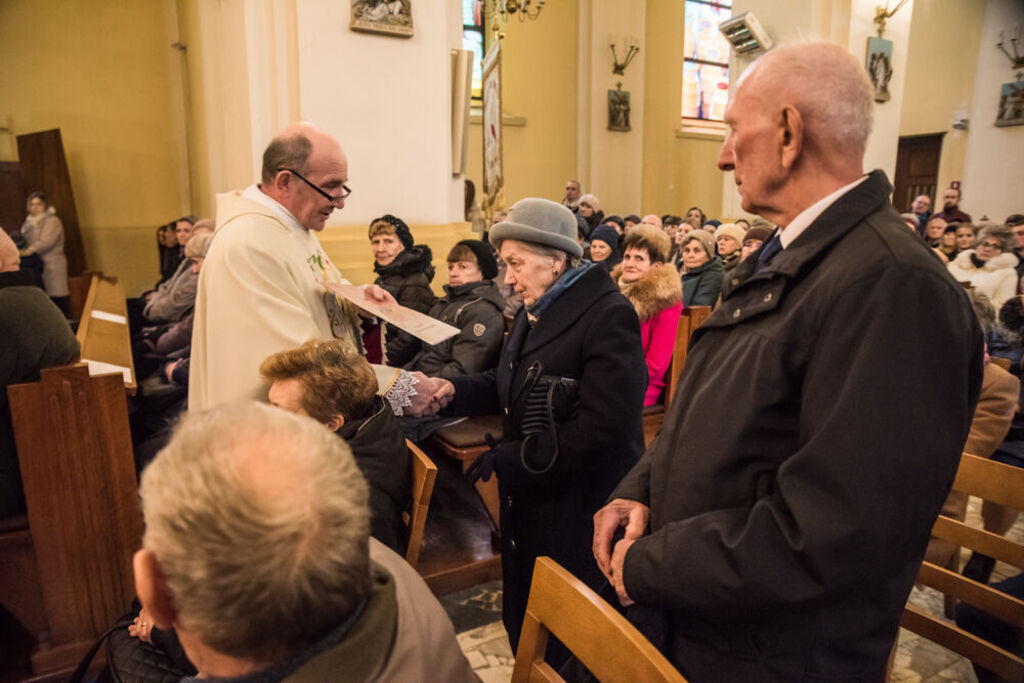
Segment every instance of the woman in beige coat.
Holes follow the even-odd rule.
[[[62,223],[43,192],[30,193],[27,204],[28,215],[22,226],[21,233],[26,243],[26,247],[19,251],[22,257],[37,253],[43,262],[43,282],[45,291],[66,314],[69,294],[66,256],[64,252],[64,232]]]

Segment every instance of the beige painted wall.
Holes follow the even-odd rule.
[[[1024,213],[1024,200],[1020,189],[1024,186],[1024,125],[998,127],[994,126],[1002,84],[1016,80],[1008,58],[994,47],[1001,31],[1009,32],[1012,26],[1024,26],[1024,4],[1017,0],[987,0],[970,116],[969,140],[964,162],[963,206],[976,220],[987,214],[993,221],[1001,221],[1013,213]]]
[[[937,184],[938,194],[953,180],[963,180],[965,158],[970,131],[956,130],[951,126],[953,119],[968,116],[974,91],[984,16],[984,4],[978,0],[944,0],[940,2],[914,2],[906,70],[906,80],[899,134],[905,136],[944,133]]]
[[[168,46],[178,40],[173,0],[113,4],[102,0],[10,0],[0,3],[0,119],[13,129],[0,137],[0,159],[17,159],[15,135],[53,128],[61,130],[86,251],[87,266],[120,276],[130,294],[152,285],[159,277],[154,233],[157,226],[181,215],[189,209],[182,111],[179,93],[179,53]]]
[[[721,216],[723,175],[717,168],[717,160],[723,138],[713,135],[680,137],[684,12],[683,3],[672,0],[646,0],[646,35],[642,48],[647,52],[645,62],[645,88],[646,98],[643,122],[644,128],[642,173],[643,181],[642,205],[632,209],[640,215],[648,213],[684,215],[689,206],[699,206],[710,216]]]
[[[586,102],[584,118],[579,121],[583,134],[576,138],[588,147],[586,171],[581,173],[587,180],[585,189],[598,197],[605,214],[627,214],[638,210],[642,199],[644,120],[646,107],[645,88],[645,6],[635,0],[602,0],[581,5],[581,12],[589,10],[587,39],[580,47],[580,80],[589,82],[589,88],[581,100]],[[616,89],[620,82],[624,91],[630,92],[630,131],[608,131],[608,91]],[[619,60],[625,56],[625,47],[632,41],[641,48],[622,76],[613,74],[611,44],[615,43]]]
[[[565,180],[579,176],[576,160],[577,30],[578,0],[559,0],[547,3],[539,20],[522,22],[512,21],[505,28],[506,37],[503,46],[503,110],[508,115],[525,118],[526,126],[504,126],[504,203],[507,207],[522,197],[545,197],[556,201],[562,199]],[[474,181],[479,193],[482,188],[482,126],[478,122],[470,125],[466,177]]]

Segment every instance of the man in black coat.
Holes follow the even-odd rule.
[[[734,173],[743,208],[783,227],[779,234],[739,265],[725,284],[719,308],[694,335],[677,394],[659,437],[595,517],[594,553],[630,613],[689,680],[882,680],[904,602],[914,581],[934,521],[951,486],[980,389],[983,353],[982,335],[962,289],[902,221],[889,202],[890,185],[880,170],[864,177],[861,166],[870,126],[871,89],[861,64],[841,47],[821,43],[779,48],[758,60],[740,79],[724,119],[730,128],[718,166]],[[611,546],[614,531],[625,526],[624,538]]]

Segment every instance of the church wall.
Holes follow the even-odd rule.
[[[112,4],[101,0],[62,2],[55,0],[13,0],[0,4],[0,81],[3,94],[0,104],[0,119],[11,131],[0,136],[0,160],[17,160],[16,135],[60,127],[89,267],[119,276],[130,294],[137,292],[159,279],[154,229],[189,210],[183,120],[179,94],[178,52],[168,46],[178,39],[172,0]]]
[[[972,101],[968,142],[964,163],[964,184],[963,205],[976,221],[985,213],[994,221],[1001,222],[1011,213],[1024,213],[1024,200],[1020,191],[1024,184],[1024,125],[1008,127],[997,127],[992,124],[996,121],[1001,85],[1016,81],[1009,59],[995,47],[1000,31],[1004,31],[1008,45],[1010,31],[1024,27],[1024,5],[1018,0],[988,0],[981,37],[975,85]],[[1024,49],[1018,40],[1018,50]]]
[[[461,16],[458,2],[449,0],[444,6],[413,2],[414,36],[406,38],[350,31],[350,4],[333,2],[298,3],[296,12],[298,105],[300,118],[314,123],[339,138],[349,159],[349,184],[354,192],[343,210],[334,214],[320,241],[348,279],[359,284],[374,279],[367,229],[372,219],[388,212],[408,222],[417,241],[431,246],[438,273],[433,283],[436,292],[446,281],[446,254],[455,241],[469,236],[463,217],[463,181],[451,173],[451,49],[461,47]]]
[[[899,130],[900,136],[908,136],[944,133],[941,152],[937,186],[938,201],[941,205],[941,192],[954,180],[963,180],[965,153],[973,130],[957,130],[952,128],[953,119],[968,117],[973,97],[984,17],[979,0],[946,0],[942,3],[918,2],[914,3],[906,70],[907,75]],[[965,196],[973,194],[972,189],[964,186],[965,206],[970,207],[970,200]]]
[[[648,213],[684,215],[689,206],[699,206],[710,216],[719,216],[722,202],[722,174],[717,168],[717,160],[723,138],[721,133],[681,133],[681,103],[684,20],[684,4],[673,0],[647,0],[646,9],[647,15],[645,37],[641,49],[646,51],[645,66],[645,106],[643,120],[643,185],[641,206],[632,208],[641,216]]]
[[[577,0],[560,0],[547,3],[539,19],[521,23],[514,19],[502,28],[506,36],[502,46],[503,110],[507,118],[503,130],[504,186],[502,197],[505,208],[523,197],[542,197],[558,201],[563,197],[566,180],[580,176],[577,160],[576,122],[578,82]],[[482,193],[482,125],[478,115],[470,126],[466,176],[476,184],[478,199]],[[490,37],[490,23],[485,27]]]
[[[590,13],[584,19],[587,30],[586,41],[581,39],[580,82],[587,85],[579,101],[586,102],[585,111],[578,121],[583,134],[578,137],[587,147],[583,190],[597,195],[605,214],[625,214],[638,211],[641,204],[643,172],[644,113],[646,109],[645,78],[646,53],[644,48],[645,6],[633,0],[603,0],[581,4],[581,11]],[[630,93],[629,131],[609,130],[609,91],[616,91],[620,83],[622,91]],[[613,74],[612,44],[616,45],[617,59],[623,60],[631,40],[641,48],[622,75]]]

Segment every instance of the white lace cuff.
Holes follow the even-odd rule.
[[[412,373],[404,370],[400,370],[397,377],[392,385],[384,395],[396,416],[403,416],[405,408],[412,405],[412,397],[416,395],[417,391],[414,387],[420,382]]]

